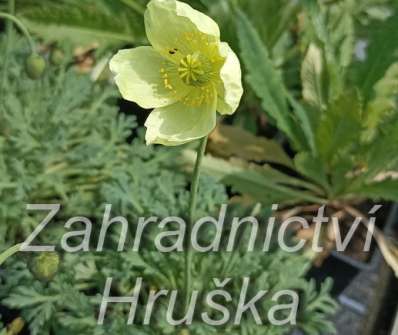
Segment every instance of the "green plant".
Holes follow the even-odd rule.
[[[366,61],[355,58],[355,37],[354,24],[356,17],[353,13],[353,2],[345,1],[321,5],[316,1],[309,0],[304,2],[304,10],[302,42],[304,46],[301,73],[301,92],[299,96],[287,89],[281,72],[276,68],[269,50],[244,12],[237,9],[237,20],[242,59],[247,71],[246,80],[260,99],[264,110],[277,127],[284,135],[289,145],[294,151],[294,157],[290,162],[282,161],[276,162],[286,167],[285,172],[278,170],[272,165],[250,164],[243,160],[231,163],[211,157],[207,159],[208,170],[241,193],[246,193],[258,200],[269,202],[296,203],[311,202],[323,204],[330,203],[348,203],[359,198],[372,199],[398,200],[398,181],[394,176],[398,166],[398,144],[397,88],[398,44],[394,37],[398,34],[397,13],[392,11],[392,16],[373,24],[375,29],[367,36],[369,44]],[[279,147],[275,152],[278,157],[283,150]]]
[[[143,13],[147,0],[119,0],[115,1],[93,0],[69,0],[55,1],[45,0],[40,2],[28,0],[16,1],[16,10],[17,14],[27,26],[29,30],[43,38],[47,41],[56,42],[68,40],[76,45],[90,45],[97,44],[102,47],[117,46],[134,43],[139,44],[145,41],[145,36],[143,28]]]
[[[300,64],[301,53],[307,49],[309,44],[313,39],[313,31],[307,25],[303,26],[305,15],[302,1],[224,0],[201,0],[208,12],[220,25],[224,37],[236,51],[239,46],[238,31],[241,25],[234,14],[234,4],[239,5],[240,10],[246,15],[257,32],[262,43],[268,51],[270,60],[276,71],[280,72],[286,88],[297,98],[300,94]],[[368,0],[359,2],[354,0],[332,1],[322,2],[332,34],[333,40],[343,62],[347,63],[351,57],[351,49],[355,37],[362,37],[366,39],[367,34],[386,18],[394,7],[394,1],[388,0]],[[246,85],[244,98],[241,107],[241,113],[237,113],[233,121],[235,125],[243,127],[254,134],[264,132],[265,115],[253,90],[252,85]],[[263,120],[260,124],[257,120]],[[197,8],[200,3],[196,3]]]
[[[116,94],[113,88],[94,82],[86,75],[77,74],[73,67],[49,65],[42,78],[34,82],[26,78],[23,61],[26,52],[21,41],[16,41],[11,51],[3,98],[0,104],[0,222],[1,250],[24,239],[42,219],[41,215],[26,212],[25,203],[60,203],[63,209],[36,242],[57,244],[63,232],[62,225],[68,217],[80,214],[99,222],[105,203],[112,203],[112,214],[126,216],[134,231],[136,220],[142,216],[166,217],[171,215],[185,217],[189,199],[189,179],[175,168],[180,153],[175,150],[146,147],[135,119],[118,113]],[[97,325],[98,309],[106,278],[112,276],[115,282],[113,295],[129,295],[138,276],[144,277],[146,285],[142,292],[145,297],[153,289],[185,289],[184,253],[161,254],[153,248],[153,239],[159,228],[155,225],[143,236],[143,246],[138,254],[132,251],[116,252],[118,229],[111,230],[103,253],[60,254],[59,269],[53,280],[39,281],[29,270],[28,263],[38,266],[37,262],[27,262],[32,256],[20,253],[9,259],[0,273],[0,297],[2,306],[17,311],[26,323],[31,335],[55,334],[60,335],[73,333],[102,335],[107,333],[154,335],[176,333],[175,329],[162,321],[163,305],[159,307],[156,320],[148,327],[125,325],[129,304],[118,304],[111,308],[103,327]],[[246,253],[242,246],[233,253],[193,254],[193,287],[204,290],[213,289],[212,279],[222,274],[233,279],[230,288],[235,297],[239,292],[242,276],[253,277],[253,290],[267,289],[273,292],[283,289],[294,289],[301,297],[298,327],[313,335],[332,330],[328,317],[336,308],[329,294],[331,284],[326,282],[320,294],[305,278],[309,263],[305,256],[288,254],[273,246],[270,253]],[[215,213],[220,205],[229,201],[225,188],[211,177],[203,176],[200,180],[196,215],[200,217]],[[267,324],[262,327],[256,326],[249,318],[239,327],[212,328],[196,321],[190,330],[190,334],[257,334],[261,332],[277,335],[290,331],[290,326],[280,327]],[[247,214],[247,209],[231,206],[230,217]],[[205,243],[213,234],[210,227],[200,235]],[[274,304],[267,300],[260,310],[267,311]],[[94,225],[94,235],[98,237],[99,225]],[[241,236],[243,240],[250,237],[247,232]],[[45,270],[53,264],[41,264]],[[134,139],[129,143],[133,131]],[[138,318],[143,317],[141,309]]]
[[[7,267],[7,271],[1,275],[2,285],[0,291],[3,305],[21,311],[21,316],[27,321],[32,334],[47,334],[51,329],[56,335],[74,332],[81,334],[105,334],[111,332],[117,332],[123,334],[171,334],[176,330],[165,322],[165,307],[163,303],[157,306],[156,317],[149,327],[139,325],[143,318],[144,306],[139,309],[136,325],[126,326],[126,316],[130,307],[128,304],[117,304],[110,310],[103,326],[97,326],[97,310],[101,299],[97,294],[104,289],[106,276],[114,276],[115,285],[113,291],[115,295],[128,295],[134,287],[136,276],[143,276],[148,286],[142,293],[142,301],[146,299],[150,289],[170,289],[183,287],[184,278],[182,274],[183,254],[174,254],[164,257],[158,253],[145,248],[140,255],[130,252],[117,253],[107,252],[97,255],[90,253],[82,255],[66,255],[62,262],[62,268],[52,282],[46,285],[34,279],[26,267],[25,263],[20,261],[14,262]],[[268,255],[248,254],[243,252],[236,259],[236,264],[224,274],[233,280],[229,290],[235,297],[239,294],[242,276],[249,276],[256,279],[252,284],[251,290],[267,289],[272,293],[282,289],[293,289],[300,293],[301,301],[297,327],[306,330],[306,334],[318,334],[334,330],[326,317],[334,312],[335,304],[329,296],[330,283],[325,284],[320,294],[316,292],[314,284],[308,282],[303,277],[309,263],[303,257],[288,255],[274,249]],[[241,334],[245,332],[252,335],[262,332],[269,334],[285,334],[290,330],[288,326],[280,327],[267,324],[258,327],[251,319],[246,319],[239,327],[229,326],[224,328],[210,327],[196,321],[190,329],[190,334]],[[205,291],[214,289],[211,284],[213,277],[218,277],[227,264],[228,258],[218,255],[194,257],[194,265],[196,269],[194,285],[198,289]],[[267,300],[258,310],[264,314],[273,304]]]
[[[1,176],[0,191],[2,202],[0,210],[2,243],[11,243],[25,237],[37,223],[37,217],[31,218],[25,215],[27,211],[21,204],[44,202],[50,199],[69,202],[64,214],[80,213],[90,217],[102,210],[97,207],[117,194],[114,204],[125,208],[133,206],[144,215],[149,205],[166,216],[169,202],[166,190],[184,188],[184,175],[167,175],[167,167],[173,165],[177,152],[170,150],[154,149],[135,142],[142,141],[137,139],[130,146],[126,141],[136,125],[135,119],[118,113],[117,100],[118,94],[113,88],[92,82],[88,76],[79,74],[72,68],[65,66],[49,68],[42,80],[30,81],[25,74],[23,61],[27,52],[22,41],[17,41],[10,62],[4,94],[0,107],[0,146],[2,154],[0,160],[0,172]],[[158,202],[153,197],[150,202],[144,198],[157,189]],[[136,193],[125,187],[127,180],[135,184]],[[156,155],[157,159],[143,169],[143,163]],[[138,177],[142,170],[142,179]]]

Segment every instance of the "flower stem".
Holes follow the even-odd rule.
[[[13,36],[13,22],[8,20],[7,22],[6,29],[6,38],[5,47],[4,58],[3,69],[3,73],[0,84],[0,91],[2,91],[5,85],[7,77],[8,61],[9,53],[11,48]],[[14,15],[15,11],[15,0],[8,0],[8,8],[9,14]]]
[[[207,143],[208,139],[208,135],[200,140],[200,144],[198,148],[196,161],[193,173],[191,187],[189,207],[189,221],[187,227],[187,240],[185,258],[185,310],[188,310],[190,295],[192,287],[192,262],[193,252],[191,246],[190,239],[192,227],[195,219],[196,211],[196,206],[200,175],[201,165],[204,156]]]
[[[0,14],[0,18],[6,19],[12,21],[20,30],[27,39],[29,43],[31,50],[32,53],[35,53],[36,49],[35,50],[35,45],[31,36],[29,32],[23,23],[17,18],[13,15],[1,12]]]
[[[8,0],[8,13],[12,15],[15,15],[15,0]],[[7,22],[7,28],[6,26],[7,34],[8,32],[9,34],[13,27],[12,26],[12,22]]]
[[[21,245],[23,244],[17,244],[0,254],[0,266],[10,257],[19,251],[20,251]]]

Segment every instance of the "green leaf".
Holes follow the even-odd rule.
[[[297,154],[294,160],[297,170],[302,174],[311,180],[313,180],[327,190],[330,188],[329,183],[323,163],[320,159],[315,157],[310,153],[304,152],[300,152],[302,153]]]
[[[287,0],[272,1],[256,0],[243,0],[239,2],[242,9],[250,19],[254,26],[258,31],[263,42],[269,50],[273,50],[274,48],[289,29],[295,21],[291,19],[296,16],[300,7],[298,2]]]
[[[238,159],[224,160],[207,155],[203,160],[202,167],[205,172],[220,181],[228,185],[232,186],[234,190],[240,193],[248,195],[258,201],[268,204],[276,202],[290,204],[299,203],[305,201],[319,203],[323,203],[323,199],[313,195],[318,189],[314,185],[299,178],[292,177],[277,170],[267,165],[262,166],[248,163]],[[191,151],[186,150],[183,154],[183,159],[191,169],[194,162],[195,154]]]
[[[328,24],[328,20],[327,20],[329,13],[319,4],[317,0],[304,0],[303,2],[305,10],[309,19],[310,26],[318,40],[323,46],[327,69],[327,71],[329,78],[329,100],[333,99],[341,94],[343,90],[344,84],[343,70],[337,56],[338,47],[336,44],[331,33],[333,30]]]
[[[289,111],[282,77],[280,72],[276,70],[270,58],[268,50],[261,40],[260,36],[244,13],[238,9],[237,12],[237,19],[238,33],[242,58],[247,70],[247,80],[256,94],[261,100],[263,108],[276,123],[277,127],[282,131],[297,145],[301,142],[297,133],[293,120]]]
[[[296,127],[301,129],[305,139],[307,145],[302,149],[309,149],[315,155],[317,150],[315,142],[315,132],[316,128],[319,118],[320,110],[314,110],[309,106],[305,106],[299,103],[295,100],[293,96],[287,93],[288,98],[293,109],[295,115]]]
[[[317,0],[304,0],[303,3],[306,12],[308,16],[313,30],[314,30],[315,34],[320,41],[325,44],[326,49],[331,49],[330,35],[327,29],[326,17],[319,4]]]
[[[398,201],[398,180],[394,180],[390,179],[375,183],[364,185],[360,188],[356,190],[358,194],[366,198],[374,199],[375,200]]]
[[[327,111],[321,117],[316,136],[318,152],[321,158],[330,165],[335,157],[340,153],[344,152],[345,150],[358,142],[360,138],[362,126],[361,117],[362,119],[362,105],[358,94],[355,90],[354,92],[348,92],[341,96],[335,101],[331,103]]]
[[[394,15],[387,20],[374,25],[372,27],[367,38],[369,45],[367,49],[367,57],[364,62],[355,64],[354,75],[355,84],[359,87],[365,103],[366,103],[374,97],[374,87],[386,73],[389,67],[398,60],[398,38],[398,15]]]
[[[337,48],[336,52],[338,59],[339,63],[343,69],[349,67],[352,61],[354,53],[356,40],[355,35],[354,22],[351,5],[349,2],[342,2],[340,7],[339,14],[334,21],[329,24],[333,27],[331,28],[332,32],[331,35],[332,43],[335,49]]]
[[[381,122],[392,113],[397,110],[398,86],[398,62],[391,65],[388,69],[384,77],[377,82],[374,87],[375,97],[371,100],[367,106],[366,111],[366,125],[371,131],[378,127]]]
[[[316,283],[312,280],[311,280],[308,287],[304,289],[305,293],[301,298],[302,312],[307,311],[326,312],[335,313],[338,306],[331,296],[331,292],[333,287],[333,281],[329,277],[321,286],[319,294],[315,291]],[[305,317],[299,323],[299,327],[304,333],[309,335],[330,334],[336,334],[336,331],[334,323],[330,321],[325,321],[321,316],[321,314],[314,314],[309,319]]]
[[[371,178],[382,171],[387,171],[394,168],[398,161],[398,119],[396,118],[384,125],[377,137],[371,142],[366,144],[362,149],[364,153],[367,170],[366,175]]]
[[[114,1],[111,5],[102,0],[97,1],[89,0],[78,1],[74,0],[63,0],[58,2],[48,1],[44,1],[39,4],[29,1],[18,5],[18,14],[27,25],[30,30],[46,40],[53,42],[58,42],[61,40],[67,40],[79,45],[86,45],[95,43],[101,45],[122,45],[128,43],[139,43],[145,40],[143,18],[141,14],[119,1]]]
[[[49,283],[40,283],[33,278],[26,266],[26,260],[16,258],[0,271],[0,296],[2,311],[15,310],[27,322],[25,331],[32,335],[55,334],[102,335],[106,334],[165,335],[175,334],[175,329],[166,322],[167,303],[159,300],[149,328],[140,325],[146,309],[138,308],[136,325],[126,325],[130,305],[126,304],[115,304],[108,309],[104,325],[97,325],[98,311],[107,277],[113,277],[112,296],[132,296],[137,276],[145,279],[140,298],[145,304],[148,293],[162,289],[184,291],[186,269],[183,252],[161,253],[156,251],[155,243],[164,230],[156,224],[149,224],[139,240],[142,244],[138,253],[130,251],[139,217],[155,216],[160,219],[175,216],[185,218],[189,197],[189,179],[178,170],[180,163],[180,149],[146,146],[143,139],[144,128],[138,128],[134,120],[118,112],[117,95],[113,87],[93,83],[87,75],[78,75],[74,68],[65,65],[50,67],[39,81],[24,80],[23,60],[25,56],[26,41],[15,39],[10,51],[9,67],[0,105],[0,249],[4,248],[4,242],[10,244],[27,236],[42,219],[43,213],[28,213],[21,204],[55,202],[62,204],[62,210],[39,238],[38,243],[57,245],[65,232],[63,225],[71,216],[82,215],[99,224],[104,216],[104,204],[112,204],[111,218],[124,217],[131,223],[124,252],[117,252],[121,226],[117,224],[108,228],[104,252],[95,252],[96,240],[100,234],[101,224],[93,225],[92,252],[76,253],[62,253],[61,264],[56,277]],[[298,315],[300,327],[306,327],[316,334],[322,334],[332,313],[323,290],[318,295],[316,287],[307,281],[304,274],[310,265],[306,256],[284,252],[273,243],[269,252],[244,252],[245,241],[250,239],[250,232],[240,230],[235,253],[196,253],[192,259],[193,278],[192,287],[204,293],[214,290],[213,278],[220,276],[231,279],[229,287],[234,298],[231,306],[237,306],[243,276],[251,277],[250,287],[254,291],[265,289],[273,292],[294,288],[307,303]],[[233,167],[216,166],[220,175],[237,171],[244,187],[262,199],[286,199],[294,201],[310,193],[311,186],[301,179],[285,175],[268,167],[254,166],[246,173],[246,165]],[[256,325],[249,319],[237,328],[230,324],[218,329],[203,324],[199,317],[208,307],[199,304],[190,332],[195,335],[238,334],[255,334],[280,335],[291,331],[291,326]],[[198,218],[216,215],[222,204],[227,204],[228,196],[224,186],[208,176],[202,176],[198,193],[197,210]],[[225,222],[226,232],[230,230],[233,217],[246,217],[251,210],[231,203]],[[198,236],[199,242],[208,245],[215,239],[212,225],[205,225]],[[276,302],[267,299],[259,308],[260,315],[265,315]],[[184,312],[182,304],[176,304],[175,315]],[[269,217],[258,213],[262,221]],[[0,37],[0,55],[3,45]],[[136,135],[131,142],[133,129]]]

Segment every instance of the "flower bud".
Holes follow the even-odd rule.
[[[17,317],[19,318],[14,319],[8,327],[7,333],[5,334],[10,335],[15,335],[20,334],[25,326],[25,322],[21,317]]]
[[[58,253],[54,252],[43,252],[38,255],[34,256],[31,261],[29,267],[31,272],[34,276],[37,279],[44,282],[51,281],[56,274],[59,268],[60,259]]]
[[[26,70],[27,74],[31,79],[35,80],[41,77],[45,69],[46,65],[45,61],[43,57],[35,53],[33,53],[27,58],[26,63]]]
[[[62,64],[64,59],[64,54],[60,49],[56,48],[57,49],[52,50],[50,57],[50,61],[52,65],[58,66]]]

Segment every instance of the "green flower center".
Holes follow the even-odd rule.
[[[178,72],[179,76],[184,83],[191,86],[203,86],[207,84],[211,80],[212,76],[212,67],[205,57],[201,57],[199,53],[190,54],[183,58],[181,60],[178,67]]]
[[[199,32],[184,32],[176,40],[174,45],[164,50],[165,61],[160,70],[162,80],[165,88],[175,94],[179,94],[182,89],[186,94],[181,96],[181,102],[185,105],[191,107],[196,107],[208,104],[213,103],[217,93],[216,88],[220,81],[220,71],[225,59],[221,57],[219,47],[219,41],[215,38],[211,37]],[[191,89],[187,90],[188,85]]]

